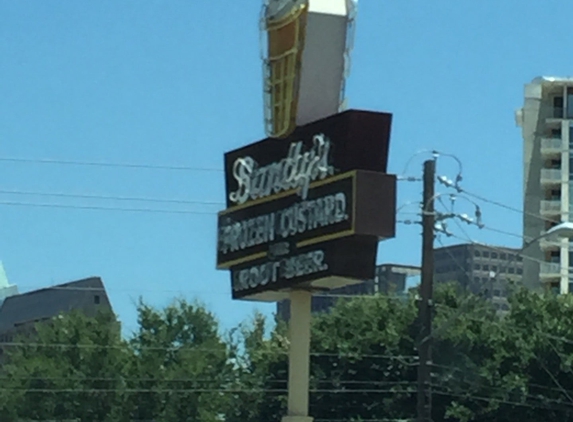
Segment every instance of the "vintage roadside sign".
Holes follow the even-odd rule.
[[[374,278],[375,272],[378,238],[371,236],[355,236],[341,239],[323,242],[298,248],[294,252],[288,251],[282,256],[270,255],[248,263],[236,266],[231,269],[231,284],[233,298],[254,300],[271,301],[283,299],[289,288],[308,289],[315,291],[328,290]]]
[[[219,231],[217,257],[217,266],[222,269],[265,257],[278,249],[274,245],[289,244],[290,249],[302,247],[340,238],[356,235],[366,235],[389,238],[394,236],[394,218],[395,176],[382,173],[356,170],[311,183],[306,194],[302,197],[301,192],[293,189],[228,209],[219,213],[218,227]],[[383,220],[380,215],[391,215]]]
[[[298,128],[289,138],[280,140],[269,138],[225,154],[227,206],[218,216],[217,268],[230,270],[234,298],[261,300],[277,300],[291,287],[332,288],[373,278],[378,240],[395,236],[396,177],[386,173],[391,118],[390,114],[351,110]]]
[[[302,194],[311,182],[324,179],[330,176],[353,170],[367,170],[386,173],[387,166],[392,114],[358,110],[350,110],[298,127],[287,139],[268,138],[225,154],[225,174],[228,208],[257,199],[274,195],[287,190],[302,188]]]

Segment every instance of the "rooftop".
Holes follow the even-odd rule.
[[[98,276],[83,279],[7,297],[0,308],[0,332],[11,330],[19,324],[42,320],[54,317],[61,313],[68,312],[75,309],[87,310],[94,309],[94,297],[98,296],[96,304],[100,303],[111,308],[103,282]]]
[[[543,76],[539,76],[535,78],[534,78],[531,83],[534,84],[545,85],[558,84],[562,85],[563,84],[572,84],[573,86],[573,77],[565,77]]]

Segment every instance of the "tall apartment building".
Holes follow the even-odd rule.
[[[351,296],[372,295],[378,293],[390,294],[400,296],[406,293],[408,282],[413,278],[420,277],[420,268],[418,267],[396,264],[383,264],[376,267],[376,271],[374,280],[368,280],[357,284],[351,285],[325,292],[312,297],[311,308],[311,313],[325,312],[334,306],[339,297]],[[277,301],[277,316],[287,322],[290,318],[290,300]]]
[[[573,78],[538,77],[525,86],[524,106],[516,112],[516,122],[522,129],[524,158],[524,203],[523,234],[526,241],[533,240],[561,221],[570,221],[572,205],[571,187],[573,170],[573,163],[571,153],[573,142]],[[527,258],[524,264],[524,285],[530,288],[544,287],[564,294],[570,291],[569,267],[572,263],[569,239],[545,239],[533,244],[523,251]]]

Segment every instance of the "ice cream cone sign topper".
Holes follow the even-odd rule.
[[[349,71],[357,0],[264,0],[261,22],[261,37],[264,75],[265,131],[269,137],[284,138],[291,134],[296,126],[303,125],[340,112],[345,108],[345,84]]]

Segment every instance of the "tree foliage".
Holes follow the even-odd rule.
[[[141,302],[138,307],[138,330],[126,339],[122,338],[114,316],[102,314],[93,319],[74,312],[37,326],[36,335],[15,340],[16,344],[6,349],[7,362],[1,367],[0,409],[2,421],[74,420],[96,422],[119,421],[216,421],[239,422],[279,421],[286,413],[288,366],[288,335],[285,323],[269,321],[258,313],[228,333],[222,333],[215,316],[199,303],[179,300],[162,309],[155,309]],[[528,422],[573,420],[573,298],[569,296],[545,296],[523,290],[516,291],[511,298],[511,310],[505,315],[500,315],[481,297],[461,294],[450,286],[440,286],[435,293],[434,315],[432,383],[434,421],[513,421]],[[416,295],[405,299],[377,296],[340,300],[330,312],[314,317],[312,334],[310,414],[317,420],[355,421],[364,420],[411,420],[415,418],[418,332]]]
[[[62,315],[48,324],[38,324],[36,336],[19,338],[21,344],[7,349],[7,362],[2,369],[3,388],[0,401],[2,421],[31,420],[75,420],[95,422],[142,421],[220,421],[226,401],[220,392],[233,382],[233,374],[226,343],[220,338],[218,324],[215,317],[200,304],[178,300],[160,311],[140,302],[138,309],[139,330],[128,340],[121,339],[119,327],[113,315],[101,314],[94,318],[88,318],[78,312]]]

